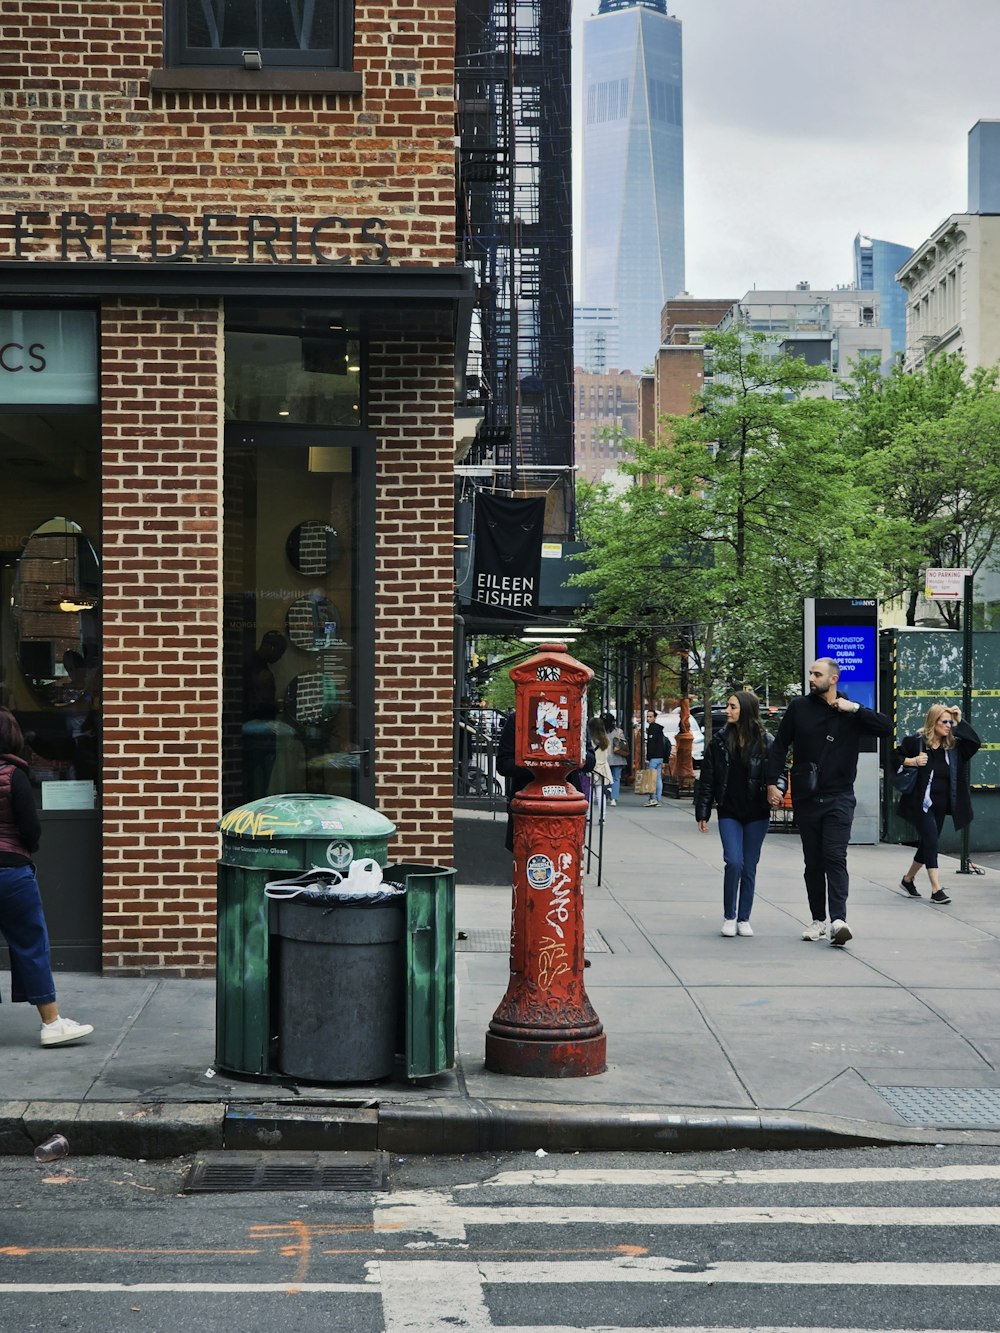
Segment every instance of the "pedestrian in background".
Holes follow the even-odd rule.
[[[12,1002],[35,1004],[42,1021],[40,1037],[42,1047],[62,1045],[92,1034],[93,1026],[60,1017],[52,973],[47,929],[32,857],[40,843],[41,827],[24,757],[24,738],[15,716],[6,708],[0,708],[0,931],[8,947],[10,956]]]
[[[598,789],[602,817],[605,802],[609,797],[613,782],[613,772],[610,764],[611,752],[611,742],[603,720],[599,717],[593,717],[588,724],[590,742],[595,754],[594,776]]]
[[[753,904],[758,860],[771,821],[767,795],[767,754],[774,742],[760,721],[759,700],[751,691],[736,691],[726,703],[727,724],[715,734],[705,753],[694,793],[695,815],[700,830],[707,833],[713,804],[717,810],[724,860],[723,900],[724,918],[721,933],[724,937],[753,936],[750,918]],[[784,790],[783,777],[777,781]]]
[[[853,936],[846,919],[849,884],[847,851],[856,804],[854,789],[861,743],[865,737],[891,734],[890,718],[842,695],[837,689],[841,667],[832,657],[817,659],[809,668],[809,694],[791,700],[779,725],[768,759],[768,800],[772,808],[779,807],[783,795],[778,784],[789,748],[795,751],[790,785],[794,816],[800,835],[804,860],[804,876],[812,920],[802,933],[803,940],[816,941],[827,935],[827,912],[829,908],[829,940],[836,947],[843,947]]]
[[[973,817],[969,768],[969,762],[981,745],[980,738],[970,725],[962,720],[960,708],[938,703],[929,708],[921,731],[904,737],[893,752],[894,769],[916,768],[918,772],[916,784],[899,798],[898,812],[916,828],[920,839],[911,864],[901,880],[901,886],[911,897],[921,897],[913,881],[922,868],[926,868],[932,891],[929,899],[938,906],[950,903],[951,899],[940,886],[938,857],[940,836],[946,817],[950,814],[958,832],[969,824]]]
[[[622,727],[618,724],[614,714],[606,713],[602,718],[611,743],[611,751],[608,761],[612,774],[609,805],[613,806],[617,805],[622,777],[629,763],[630,747]]]
[[[671,750],[671,744],[665,733],[663,726],[657,722],[655,710],[648,710],[646,714],[646,766],[655,770],[656,778],[655,792],[647,801],[647,807],[654,807],[658,805],[662,796],[662,772],[665,762],[669,761]]]

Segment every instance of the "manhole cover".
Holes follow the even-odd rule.
[[[940,1128],[1000,1128],[1000,1089],[923,1087],[873,1085],[875,1089],[909,1124]]]
[[[275,1152],[221,1152],[198,1154],[183,1187],[184,1192],[310,1191],[385,1191],[389,1189],[387,1153],[352,1152],[299,1154]]]
[[[456,951],[483,953],[509,953],[511,943],[509,929],[470,929],[462,932],[456,942]],[[599,932],[593,931],[584,933],[584,950],[586,954],[611,953],[610,948]]]

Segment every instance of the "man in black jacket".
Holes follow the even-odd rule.
[[[658,805],[662,795],[662,773],[664,765],[669,761],[671,750],[671,742],[666,736],[663,726],[657,722],[655,711],[649,710],[646,714],[646,766],[656,771],[656,785],[655,794],[651,794],[647,802],[647,807],[654,807]]]
[[[809,694],[791,701],[780,724],[768,761],[768,800],[773,809],[782,802],[777,780],[784,771],[787,750],[794,749],[791,788],[795,821],[801,836],[804,860],[804,875],[812,920],[801,937],[814,942],[827,934],[827,904],[829,908],[830,944],[840,948],[853,937],[846,923],[848,890],[847,851],[856,802],[853,790],[862,738],[891,734],[891,721],[887,716],[851,701],[837,691],[840,667],[832,658],[820,658],[809,669]]]

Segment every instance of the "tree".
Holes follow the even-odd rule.
[[[869,499],[854,481],[855,464],[843,439],[839,405],[815,394],[829,374],[796,358],[773,353],[765,336],[729,331],[706,334],[707,382],[690,416],[663,418],[655,445],[634,444],[634,461],[624,467],[639,483],[617,499],[596,488],[581,496],[580,516],[591,568],[578,579],[593,590],[592,613],[608,624],[676,623],[687,627],[702,648],[708,627],[714,630],[712,670],[728,685],[784,689],[801,676],[801,603],[804,596],[870,596],[878,592],[880,572],[865,536]]]
[[[918,372],[905,373],[898,369],[885,378],[863,365],[854,376],[848,446],[856,452],[859,476],[873,495],[872,539],[888,572],[885,593],[905,599],[907,624],[914,625],[926,567],[971,568],[974,572],[987,563],[996,563],[1000,524],[1000,395],[997,391],[997,372],[978,369],[968,376],[960,356],[937,357]],[[955,627],[960,619],[959,603],[937,603],[946,623]]]

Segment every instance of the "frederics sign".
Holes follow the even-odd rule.
[[[190,217],[164,212],[145,214],[125,210],[94,214],[78,210],[58,212],[19,209],[5,219],[12,228],[15,259],[55,258],[62,260],[102,262],[119,261],[160,263],[194,260],[203,262],[341,265],[384,265],[390,262],[390,249],[382,233],[388,224],[381,217],[348,218],[332,214],[307,222],[296,216],[281,217],[262,213],[240,214],[209,211]]]

